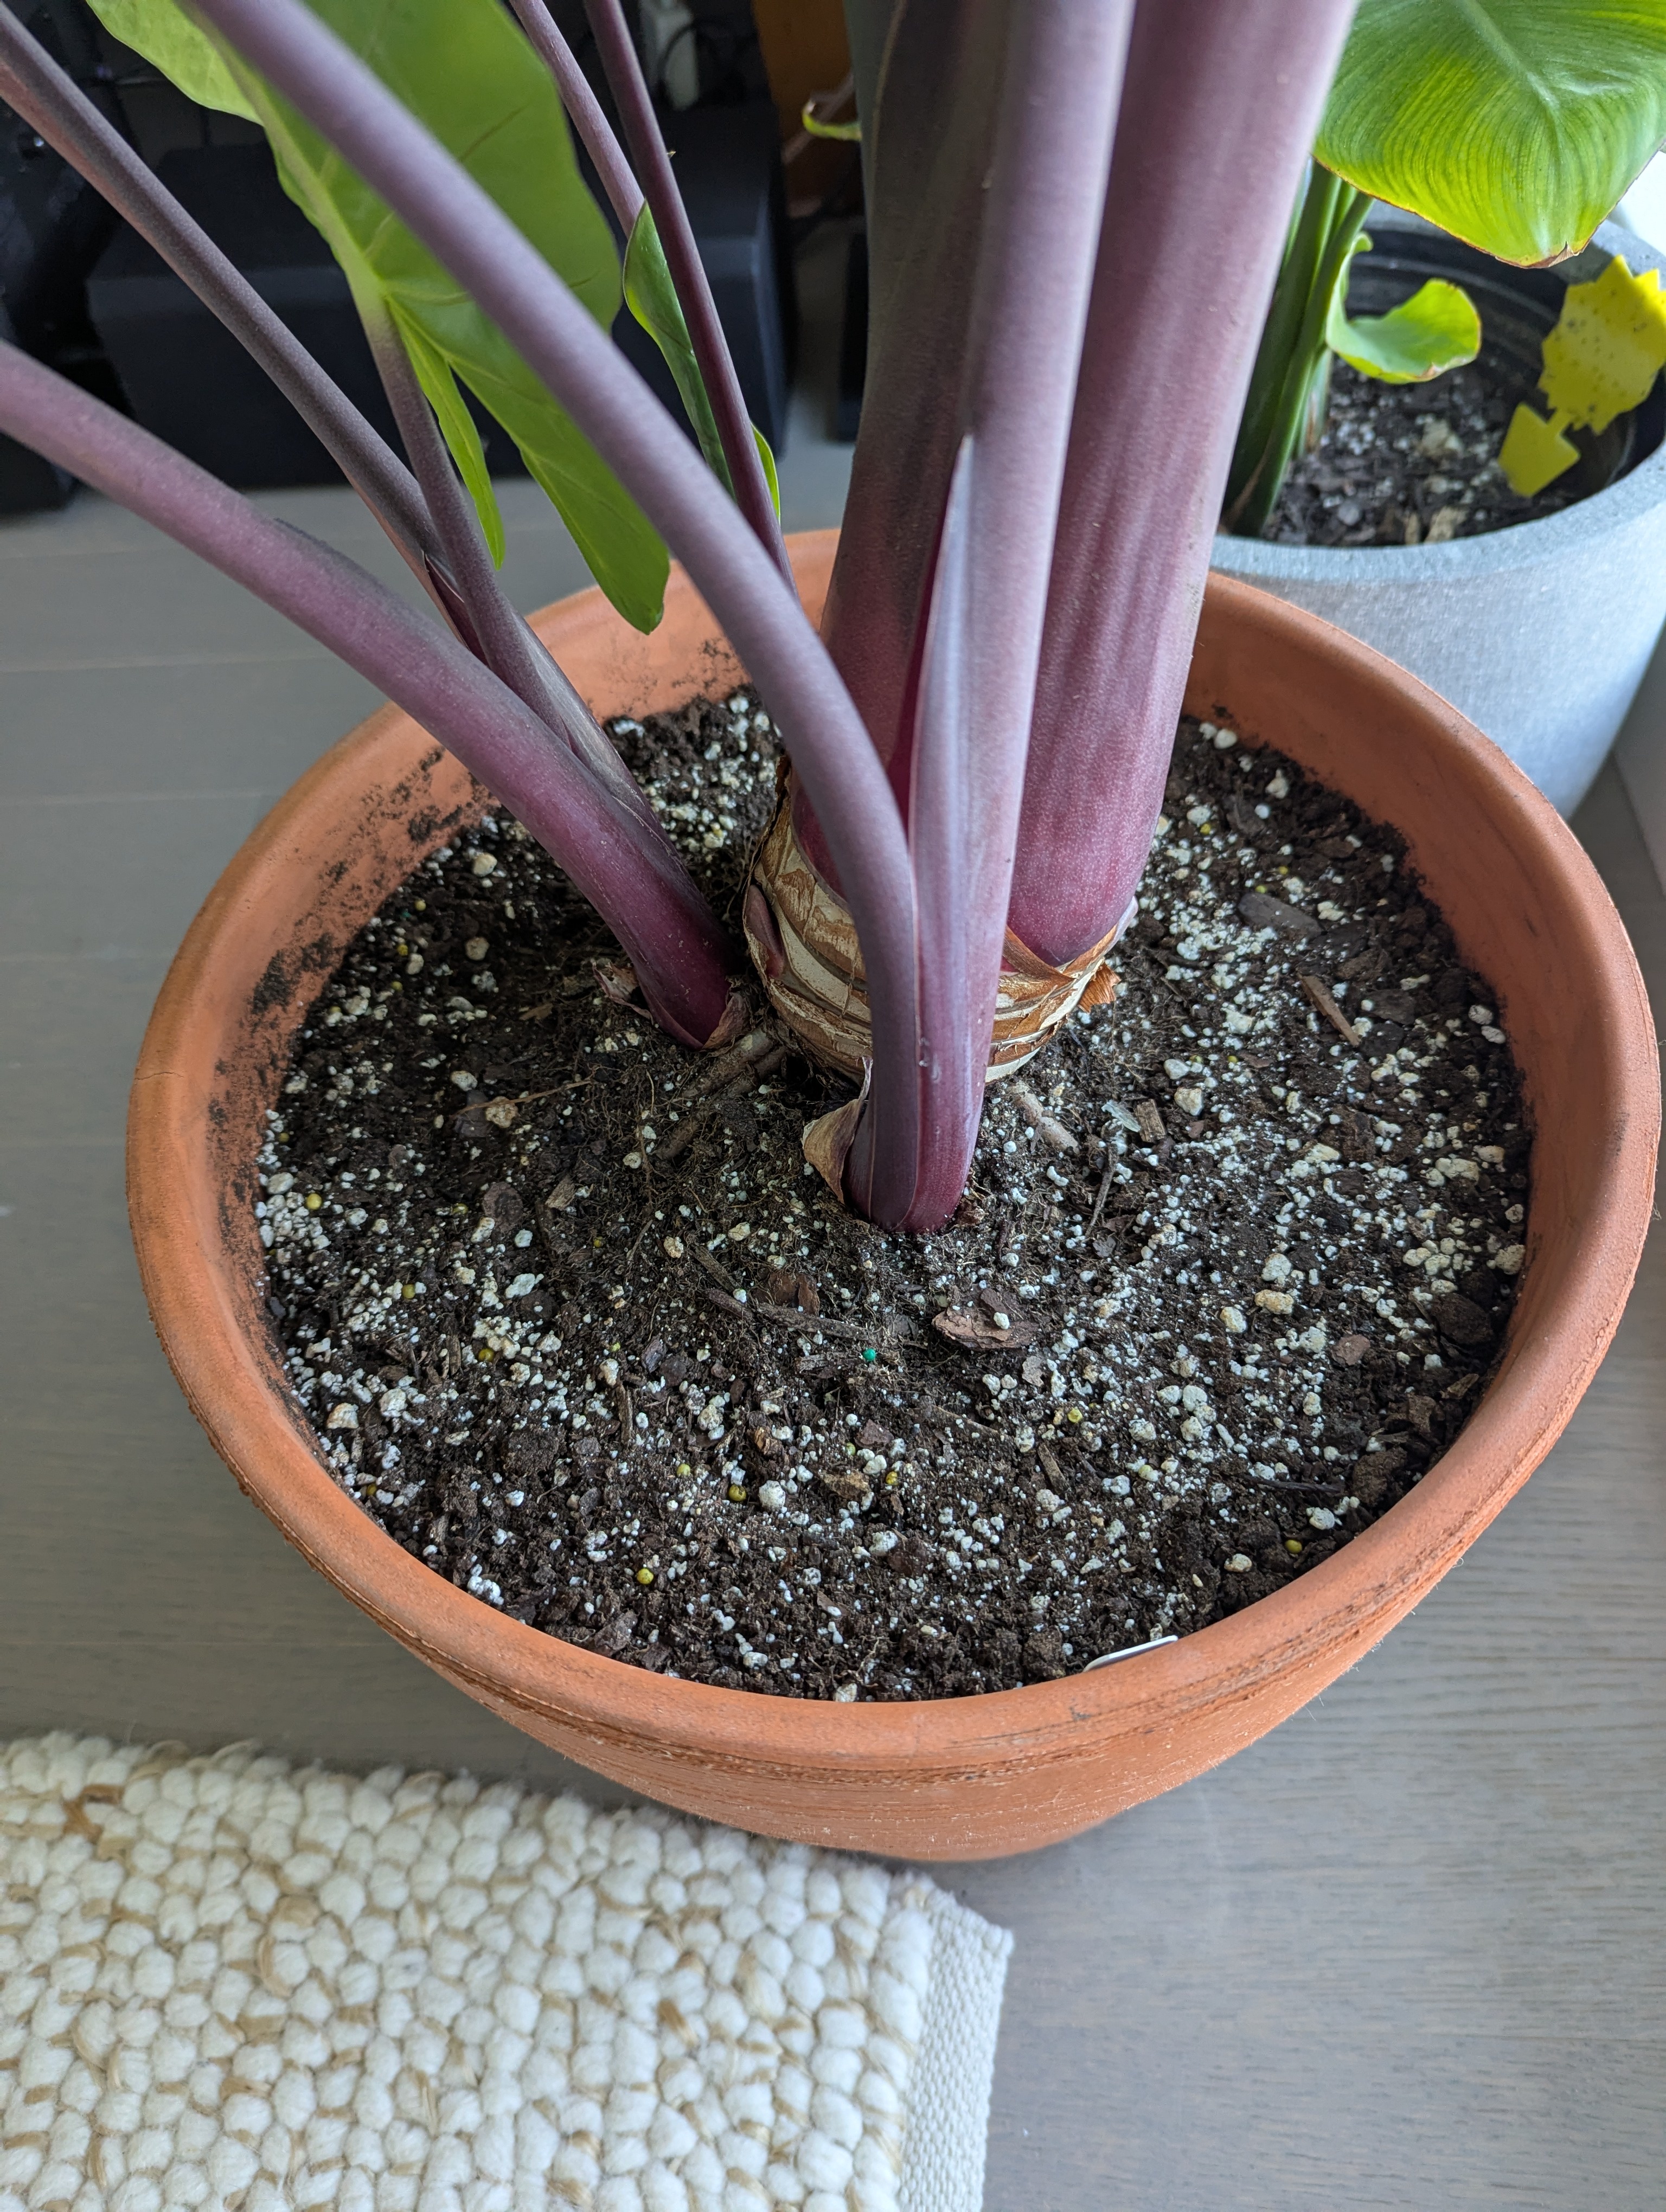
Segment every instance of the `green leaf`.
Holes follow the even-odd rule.
[[[1424,381],[1476,358],[1483,335],[1479,315],[1465,291],[1444,279],[1426,281],[1412,296],[1383,315],[1350,319],[1345,311],[1348,267],[1345,265],[1332,292],[1324,336],[1329,348],[1361,374],[1391,385]],[[1371,240],[1361,235],[1355,250],[1369,250]]]
[[[417,372],[498,554],[502,530],[476,430],[455,390],[459,379],[514,438],[534,478],[556,504],[596,579],[618,611],[641,631],[660,621],[669,562],[662,540],[610,470],[495,325],[325,141],[229,49],[211,41],[247,112],[264,126],[286,190],[324,234],[362,306],[379,307],[411,344]],[[619,264],[609,228],[579,175],[564,114],[550,77],[498,0],[308,0],[314,11],[362,58],[502,207],[605,329],[611,324],[621,298]],[[172,0],[140,0],[152,36],[172,17],[192,27]]]
[[[702,454],[712,470],[733,496],[733,487],[708,395],[650,209],[645,201],[634,223],[627,246],[623,270],[624,297],[635,318],[654,339],[668,366]]]
[[[772,451],[763,433],[753,425],[753,434],[776,518],[779,522],[781,513],[781,500],[777,468]]]
[[[862,134],[860,119],[841,124],[822,121],[816,113],[817,100],[824,95],[813,95],[803,103],[800,118],[803,129],[810,137],[836,142],[861,143]]]
[[[96,15],[113,36],[149,61],[197,105],[258,121],[221,53],[205,33],[172,0],[90,0]]]
[[[589,568],[617,610],[638,629],[650,632],[661,618],[669,561],[664,544],[617,479],[500,334],[465,301],[453,318],[433,312],[425,325],[438,347],[489,411],[514,436],[532,475],[560,512]]]
[[[507,549],[504,529],[477,428],[463,399],[449,363],[439,351],[429,344],[419,325],[396,307],[391,310],[394,325],[480,516],[494,565],[502,565]]]
[[[1547,264],[1579,250],[1666,138],[1666,0],[1367,0],[1360,1],[1316,143],[1317,158],[1362,191],[1418,213],[1493,256],[1518,264]]]
[[[624,259],[623,276],[625,300],[636,320],[653,337],[669,368],[705,460],[733,497],[733,486],[708,393],[651,212],[645,202],[632,228]],[[778,518],[781,509],[775,459],[766,440],[754,425],[753,432]]]

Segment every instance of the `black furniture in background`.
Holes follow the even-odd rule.
[[[136,420],[227,482],[246,489],[332,482],[339,476],[324,449],[243,349],[138,236],[124,224],[110,242],[86,287],[90,318]],[[752,417],[777,447],[785,431],[793,321],[792,275],[773,108],[763,102],[667,116],[678,175]],[[264,143],[235,143],[176,149],[158,164],[161,178],[391,443],[394,429],[345,281],[313,226],[284,193]],[[614,330],[623,351],[682,418],[668,374],[648,337],[623,310]],[[513,443],[477,410],[494,473],[525,472]]]
[[[240,488],[295,486],[338,480],[339,473],[323,447],[241,345],[139,235],[124,222],[101,257],[86,287],[89,315],[134,416],[144,428],[224,481]],[[392,419],[344,278],[313,226],[282,190],[271,155],[263,142],[178,148],[161,157],[157,174],[339,386],[391,442],[396,442]]]
[[[106,397],[113,397],[86,316],[83,281],[114,228],[114,218],[100,198],[7,106],[0,103],[0,337]],[[25,25],[116,122],[120,119],[88,15],[75,0],[12,0]],[[73,479],[27,447],[0,434],[0,516],[64,505],[73,489]]]
[[[784,446],[797,332],[796,296],[775,110],[768,100],[662,112],[660,123],[751,419],[778,453]],[[653,341],[625,309],[613,328],[625,356],[680,417],[672,379]]]

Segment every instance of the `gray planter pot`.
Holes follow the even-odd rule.
[[[1384,653],[1440,692],[1508,752],[1566,816],[1577,806],[1603,762],[1640,681],[1666,617],[1666,442],[1658,444],[1612,484],[1557,514],[1487,535],[1421,547],[1299,548],[1222,535],[1216,537],[1213,565],[1318,614]],[[1666,258],[1632,233],[1608,222],[1584,253],[1550,271],[1508,271],[1474,256],[1477,271],[1493,284],[1524,280],[1529,289],[1588,280],[1620,252],[1633,269],[1666,268]],[[1389,232],[1441,235],[1397,210],[1377,210],[1368,226],[1386,248]],[[1485,328],[1488,303],[1476,286]],[[1657,421],[1639,441],[1657,436]]]

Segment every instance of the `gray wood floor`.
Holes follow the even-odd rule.
[[[1618,1345],[1551,1462],[1420,1611],[1321,1701],[1226,1768],[1049,1854],[946,1872],[959,1894],[1018,1934],[998,2069],[988,2203],[995,2212],[1347,2212],[1485,2206],[1574,2212],[1655,2212],[1666,2200],[1666,1961],[1661,1838],[1666,1793],[1665,1259],[1657,1238]],[[0,1735],[64,1727],[204,1747],[241,1738],[326,1762],[453,1766],[614,1796],[439,1683],[314,1577],[239,1495],[193,1425],[157,1352],[138,1291],[121,1205],[121,1145],[127,1075],[166,960],[216,872],[278,791],[372,703],[366,689],[279,621],[119,514],[86,498],[62,515],[0,526]],[[1666,908],[1620,784],[1607,774],[1578,823],[1625,911],[1654,986],[1666,989]],[[531,606],[582,581],[575,556],[546,507],[525,489],[508,491],[514,589]],[[836,518],[843,458],[802,433],[784,471],[789,522]],[[266,500],[386,572],[377,535],[334,493]]]

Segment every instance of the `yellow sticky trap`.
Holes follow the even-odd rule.
[[[1541,386],[1552,407],[1548,423],[1525,404],[1517,407],[1499,457],[1500,468],[1518,495],[1531,496],[1573,465],[1579,453],[1564,434],[1575,426],[1600,433],[1619,415],[1641,404],[1666,361],[1666,297],[1653,268],[1634,277],[1623,257],[1615,255],[1596,280],[1569,288],[1560,319],[1543,342]]]
[[[1623,257],[1615,256],[1596,281],[1569,288],[1561,316],[1543,343],[1544,369],[1540,382],[1554,410],[1572,424],[1601,433],[1616,416],[1641,404],[1666,360],[1666,302],[1656,269],[1633,277]]]
[[[1523,404],[1517,405],[1499,455],[1499,464],[1512,489],[1520,496],[1530,498],[1578,460],[1578,449],[1559,430]]]

